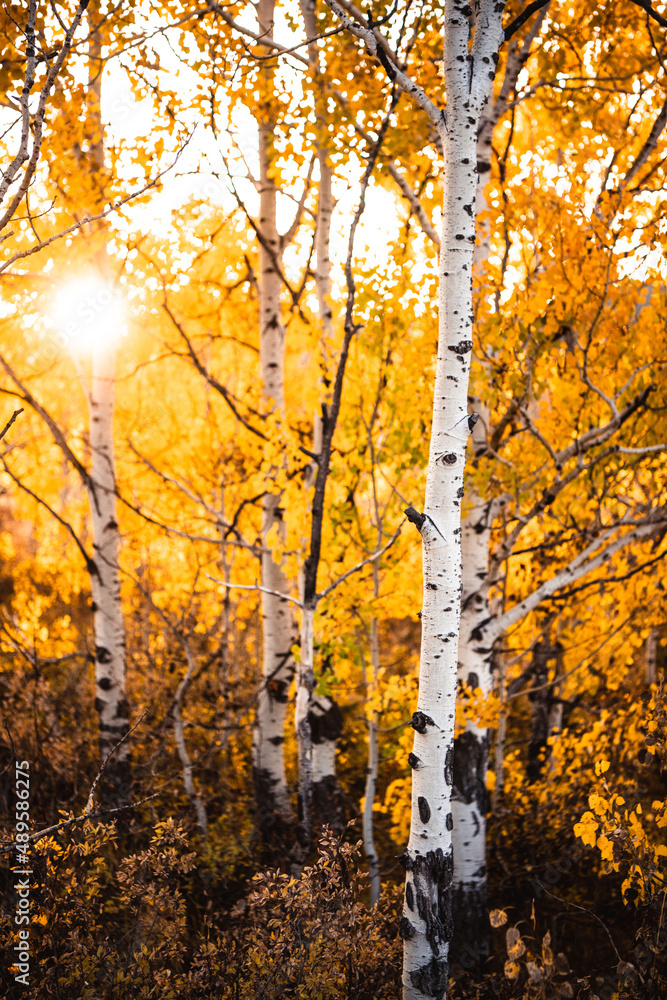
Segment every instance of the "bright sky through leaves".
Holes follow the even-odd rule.
[[[125,332],[125,309],[120,297],[114,288],[95,276],[83,276],[63,285],[55,296],[50,320],[65,348],[75,354],[88,354],[96,347],[116,342]]]

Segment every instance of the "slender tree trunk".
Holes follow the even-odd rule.
[[[193,769],[185,738],[182,711],[183,700],[194,675],[196,665],[189,643],[186,639],[182,639],[181,644],[186,657],[187,668],[174,697],[174,703],[172,712],[177,748],[183,771],[183,781],[185,790],[193,806],[203,844],[205,844],[207,836],[207,829],[208,819],[205,805],[195,786]]]
[[[454,935],[452,959],[466,969],[480,972],[491,951],[491,931],[488,914],[486,862],[486,814],[488,807],[486,784],[490,738],[490,731],[468,722],[464,733],[456,740],[453,795],[454,847],[453,903]],[[459,681],[483,692],[486,697],[492,690],[492,648],[483,639],[482,625],[491,618],[487,590],[483,585],[489,569],[489,555],[494,508],[468,489],[467,496],[472,506],[462,525],[463,591],[458,673]],[[509,47],[503,84],[496,98],[491,98],[483,110],[477,136],[477,177],[476,200],[477,238],[474,255],[474,270],[479,268],[488,260],[491,235],[487,212],[486,188],[491,178],[492,143],[495,126],[504,112],[546,13],[546,9],[539,12],[521,47],[512,41]],[[490,414],[479,400],[474,400],[475,409],[483,415],[473,432],[474,451],[486,448]],[[486,308],[482,291],[480,308]]]
[[[334,204],[332,192],[332,168],[328,161],[328,149],[318,144],[318,155],[320,174],[315,240],[316,259],[315,268],[315,281],[320,321],[322,325],[320,346],[321,364],[321,411],[314,416],[314,452],[319,455],[322,449],[323,423],[329,419],[331,410],[331,389],[332,377],[330,369],[334,350],[334,333],[332,316],[330,264],[329,251],[332,213]],[[335,832],[341,832],[345,824],[344,800],[336,773],[336,760],[337,742],[342,732],[343,720],[339,707],[331,696],[325,697],[312,694],[309,712],[312,741],[313,808],[319,823],[329,825]],[[313,37],[317,33],[313,16],[312,23]],[[318,92],[316,99],[319,107],[322,101]]]
[[[299,816],[298,845],[293,853],[293,860],[297,868],[302,864],[311,847],[314,827],[326,825],[341,833],[345,821],[344,800],[336,774],[335,760],[337,743],[342,731],[342,715],[334,700],[326,696],[313,694],[316,684],[314,672],[314,618],[317,601],[314,595],[304,596],[302,614],[300,660],[297,670],[297,690],[295,714],[295,728],[298,751],[299,779]]]
[[[378,718],[375,710],[371,708],[367,715],[368,741],[368,757],[363,816],[363,836],[364,848],[369,866],[370,884],[370,904],[375,907],[380,899],[381,885],[379,859],[375,844],[373,827],[374,807],[379,769]],[[372,701],[377,691],[379,662],[378,619],[374,616],[371,620],[370,638],[371,682],[366,684],[366,699]],[[374,567],[375,596],[377,597],[377,585],[378,569],[376,561]]]
[[[315,143],[319,168],[318,202],[314,246],[315,252],[314,275],[321,331],[319,347],[320,351],[319,408],[314,417],[313,452],[318,455],[322,452],[323,424],[328,419],[331,408],[332,365],[334,354],[334,331],[332,314],[330,246],[331,222],[334,205],[332,186],[333,173],[326,143],[328,118],[326,110],[326,98],[317,45],[313,42],[308,49],[315,107],[316,133]],[[343,720],[340,710],[332,697],[322,697],[311,693],[308,718],[311,729],[312,777],[312,807],[319,823],[328,825],[338,832],[342,831],[345,821],[344,800],[338,781],[335,767],[337,743],[342,731]],[[317,35],[316,9],[314,0],[301,0],[301,9],[306,36],[314,40]]]
[[[454,784],[452,792],[453,840],[453,923],[452,962],[469,971],[480,972],[491,951],[491,929],[488,915],[486,853],[486,817],[488,802],[486,786],[490,732],[469,721],[463,733],[455,740],[454,763]],[[466,496],[471,508],[462,522],[462,580],[461,621],[458,652],[458,682],[480,690],[487,697],[492,687],[491,660],[493,651],[483,643],[478,627],[490,616],[487,593],[481,586],[488,572],[493,508],[467,486]],[[485,214],[489,208],[484,191],[490,180],[493,131],[504,103],[500,98],[485,108],[476,143],[477,175],[475,214],[477,225],[477,236],[473,259],[473,273],[487,261],[490,249],[490,226]],[[478,398],[473,400],[473,407],[483,418],[474,426],[472,438],[474,452],[481,451],[486,447],[490,413]]]
[[[491,952],[491,931],[488,915],[486,861],[486,816],[488,805],[486,782],[490,737],[489,731],[469,720],[464,731],[455,741],[452,803],[454,850],[453,905],[455,917],[452,959],[466,969],[478,971]],[[485,593],[479,591],[480,583],[487,575],[492,504],[483,504],[470,512],[462,524],[462,551],[463,583],[461,625],[459,644],[458,679],[473,689],[481,689],[484,696],[488,696],[492,686],[492,649],[484,644],[478,631],[479,625],[488,618],[489,610]]]
[[[313,631],[314,609],[304,601],[302,611],[300,653],[300,658],[297,669],[297,685],[294,723],[298,750],[298,796],[299,814],[298,845],[294,860],[299,867],[310,847],[312,836],[313,779],[312,740],[309,713],[314,682],[313,654]]]
[[[439,337],[424,515],[410,509],[410,518],[418,524],[423,544],[424,591],[418,711],[413,716],[414,748],[410,760],[413,767],[411,835],[404,859],[406,874],[405,905],[400,927],[404,942],[403,1000],[445,997],[449,972],[449,951],[452,938],[452,878],[453,874],[451,793],[454,774],[454,719],[462,584],[461,561],[461,506],[467,437],[475,421],[468,417],[468,387],[472,333],[472,274],[475,237],[476,151],[477,127],[489,94],[502,33],[502,5],[480,4],[474,41],[476,74],[470,70],[470,8],[454,0],[445,0],[444,63],[447,97],[446,125],[440,130],[444,159],[444,196],[440,258]]]
[[[102,802],[109,807],[125,804],[130,800],[130,748],[127,740],[118,745],[129,731],[129,714],[125,682],[125,628],[121,602],[119,563],[120,538],[116,510],[116,488],[113,427],[115,362],[115,346],[102,340],[94,348],[92,388],[89,395],[90,437],[92,457],[91,480],[88,490],[91,513],[95,570],[91,574],[94,618],[96,705],[99,717],[101,757],[103,761],[114,750],[106,764],[102,786]]]
[[[285,825],[292,823],[293,815],[285,771],[283,746],[289,690],[294,676],[295,667],[291,649],[294,639],[293,617],[288,602],[278,596],[262,592],[263,647],[262,680],[258,698],[253,743],[253,768],[258,824],[265,838],[283,840]],[[260,369],[265,403],[278,415],[284,410],[284,353],[285,331],[281,316],[282,262],[282,246],[276,223],[276,186],[271,176],[274,129],[273,93],[274,73],[271,64],[264,64],[260,72],[262,93],[258,113],[260,178],[259,257]],[[267,538],[274,525],[283,533],[280,495],[268,492],[262,500],[262,528],[263,546],[261,564],[263,588],[280,593],[288,593],[289,585],[282,568],[267,545]],[[257,11],[261,34],[273,35],[275,0],[259,0]]]
[[[129,731],[129,710],[126,692],[126,654],[125,625],[122,607],[119,567],[120,534],[117,519],[114,435],[113,431],[116,347],[113,338],[115,331],[109,336],[102,335],[93,348],[92,387],[87,395],[89,411],[91,457],[91,474],[87,489],[91,513],[94,559],[94,569],[91,573],[95,658],[96,707],[99,719],[101,760],[106,762],[101,788],[101,803],[110,808],[126,804],[131,800],[130,746],[126,738]],[[104,128],[101,116],[101,92],[104,66],[100,5],[95,0],[88,8],[89,41],[88,58],[89,81],[86,93],[87,116],[94,131],[89,154],[93,186],[91,215],[105,196],[105,163]],[[102,223],[92,234],[92,240],[100,247],[94,254],[97,272],[103,281],[107,279],[106,229]]]
[[[451,789],[453,780],[457,653],[461,594],[461,505],[466,444],[469,432],[467,397],[471,342],[472,289],[471,285],[474,237],[475,172],[475,136],[472,129],[463,127],[444,132],[445,184],[441,245],[439,337],[432,426],[424,514],[416,515],[423,543],[424,586],[418,708],[412,723],[415,733],[412,757],[413,775],[411,833],[404,861],[406,869],[406,901],[400,929],[404,938],[404,1000],[445,996],[449,971],[448,961],[452,930],[452,836]],[[464,44],[453,4],[448,3],[445,64],[453,57],[449,49],[467,49],[467,18]],[[448,87],[448,106],[469,103],[453,88]],[[457,123],[463,108],[454,107],[450,120]]]
[[[308,716],[312,745],[312,805],[315,825],[328,826],[335,832],[341,833],[345,825],[345,803],[336,772],[336,761],[337,743],[343,728],[343,718],[339,707],[333,699],[326,696],[312,696]]]

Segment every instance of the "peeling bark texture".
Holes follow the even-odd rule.
[[[467,438],[472,427],[468,417],[468,387],[472,338],[472,274],[475,239],[477,131],[491,88],[502,32],[503,4],[481,0],[476,14],[471,67],[470,46],[473,13],[463,0],[445,0],[444,65],[447,96],[446,123],[438,124],[444,159],[444,192],[440,256],[439,336],[424,517],[421,527],[424,581],[419,693],[413,752],[421,764],[413,770],[411,829],[405,860],[407,886],[403,915],[415,932],[404,938],[403,1000],[421,1000],[425,997],[445,998],[453,930],[451,913],[453,868],[451,787],[447,780],[451,770],[462,588],[461,555],[461,502]],[[409,905],[407,884],[412,887],[413,909]]]
[[[291,651],[295,636],[293,617],[288,602],[274,595],[262,592],[263,649],[262,678],[258,699],[253,737],[253,771],[258,824],[265,840],[270,843],[276,840],[276,834],[294,819],[285,771],[283,745],[289,691],[296,668]],[[264,63],[260,72],[261,98],[258,105],[260,214],[258,222],[260,272],[258,282],[260,337],[260,373],[266,407],[279,415],[284,407],[284,348],[285,332],[281,313],[282,267],[282,247],[276,220],[276,186],[271,176],[274,124],[273,63]],[[267,492],[262,502],[262,543],[261,574],[263,587],[281,593],[289,592],[289,584],[280,564],[266,545],[266,538],[275,525],[282,530],[282,515],[279,496]],[[260,0],[257,6],[260,34],[272,38],[275,0]]]
[[[131,800],[130,750],[129,741],[120,742],[129,733],[129,714],[125,683],[125,630],[121,604],[119,565],[120,539],[116,511],[116,487],[113,433],[114,388],[115,366],[114,347],[101,341],[95,344],[93,359],[93,379],[89,399],[92,464],[88,493],[91,512],[95,571],[90,573],[94,614],[96,706],[99,719],[101,761],[107,760],[101,783],[101,802],[104,807],[111,808],[126,804]]]

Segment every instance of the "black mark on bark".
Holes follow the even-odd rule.
[[[431,810],[426,798],[422,796],[418,796],[418,808],[420,817],[423,823],[427,824],[431,817]]]
[[[434,721],[424,713],[418,711],[413,714],[411,725],[413,729],[421,734],[426,734],[426,727],[435,725]]]

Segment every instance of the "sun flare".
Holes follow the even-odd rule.
[[[93,351],[96,347],[109,346],[118,341],[124,332],[126,315],[123,302],[116,289],[96,276],[86,276],[71,281],[61,287],[54,298],[52,320],[67,348],[78,353]]]

